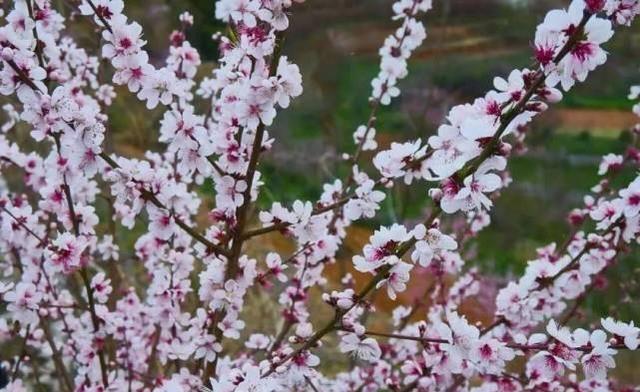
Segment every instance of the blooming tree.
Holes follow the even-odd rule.
[[[50,0],[15,0],[0,30],[0,93],[10,98],[0,136],[0,166],[3,175],[19,174],[24,181],[17,186],[0,182],[0,246],[2,253],[0,340],[19,349],[13,358],[2,357],[10,391],[28,391],[38,386],[63,391],[285,391],[471,390],[476,391],[605,391],[620,387],[607,373],[619,351],[638,349],[640,330],[632,321],[604,316],[598,328],[571,330],[567,325],[586,294],[640,236],[640,177],[616,189],[609,180],[624,166],[638,167],[640,160],[635,137],[625,155],[608,154],[601,159],[600,181],[569,216],[573,228],[564,241],[540,249],[522,276],[499,291],[491,325],[471,324],[458,307],[480,290],[478,270],[466,267],[459,249],[490,223],[490,209],[511,180],[506,170],[508,158],[524,144],[526,126],[609,57],[602,46],[640,13],[639,0],[573,0],[568,8],[550,11],[536,30],[533,45],[535,65],[494,79],[494,88],[472,103],[453,107],[437,133],[425,140],[393,142],[387,150],[377,150],[376,111],[398,96],[411,54],[427,36],[422,16],[432,8],[432,0],[397,0],[391,9],[398,27],[381,44],[379,74],[371,81],[371,116],[353,132],[354,151],[344,154],[350,168],[347,176],[325,184],[317,201],[276,202],[267,210],[253,212],[263,184],[259,163],[275,143],[268,130],[278,112],[303,93],[301,71],[280,49],[296,0],[217,0],[214,16],[229,25],[228,33],[218,36],[220,57],[217,68],[201,80],[195,80],[201,56],[186,38],[194,17],[184,12],[170,38],[169,53],[162,67],[151,65],[140,25],[126,16],[123,0],[84,0],[73,3],[75,16],[89,19],[100,32],[100,48],[81,49],[67,32],[63,13]],[[361,286],[347,273],[336,286],[327,281],[325,268],[334,262],[352,222],[375,217],[388,189],[401,182],[421,190],[430,201],[429,213],[421,224],[380,227],[351,262],[367,279]],[[161,149],[147,152],[139,159],[109,153],[110,119],[105,113],[116,95],[115,85],[124,86],[150,109],[161,107],[164,114],[158,126]],[[418,268],[434,276],[434,284],[426,288],[428,303],[396,307],[388,331],[376,331],[366,324],[374,292],[395,300]],[[242,316],[248,298],[266,290],[278,301],[281,322],[276,332],[258,330]],[[132,229],[137,221],[147,229],[135,241],[135,254],[144,271],[140,276],[124,273],[120,265],[124,252],[113,228]],[[257,260],[245,248],[250,239],[277,232],[297,245],[291,255],[272,251]],[[328,372],[317,354],[332,336],[339,351],[353,358],[349,367]],[[203,221],[199,186],[212,180],[215,204]],[[312,299],[321,298],[332,317],[311,322]],[[448,232],[441,218],[455,214],[466,219],[463,232]],[[374,152],[375,174],[360,168],[366,151]],[[18,138],[17,122],[27,124],[30,135]],[[630,99],[639,99],[640,87],[632,87]],[[107,212],[97,208],[106,199]]]

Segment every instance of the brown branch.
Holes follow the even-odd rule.
[[[488,326],[480,331],[480,336],[484,336],[485,335],[497,327],[503,324],[508,324],[508,321],[502,316],[500,316],[496,318],[496,319],[493,323]]]
[[[3,205],[0,209],[6,213],[21,227],[29,234],[39,241],[39,246],[43,247],[47,245],[49,241],[47,237],[41,237],[37,234],[25,224],[22,220],[17,217],[9,210],[5,207]]]
[[[268,376],[274,372],[277,367],[285,363],[302,352],[312,347],[326,335],[338,329],[340,320],[355,307],[363,302],[367,296],[376,288],[377,284],[387,278],[392,266],[388,265],[384,265],[378,269],[377,273],[368,283],[356,296],[356,300],[351,307],[344,309],[337,309],[332,320],[327,323],[324,327],[313,335],[299,348],[288,355],[276,364],[272,364],[270,369],[263,377]],[[416,240],[413,238],[398,246],[394,254],[400,258],[415,244]],[[430,226],[441,212],[440,208],[436,207],[425,221],[425,225]]]
[[[111,25],[97,9],[91,0],[86,0],[87,2],[94,12],[94,13],[98,18],[103,25],[103,27],[113,34],[113,31]]]
[[[409,335],[369,331],[365,331],[364,335],[374,336],[392,339],[396,339],[414,341],[422,343],[443,344],[456,344],[445,339],[437,338],[431,338]],[[541,351],[548,350],[555,343],[551,343],[528,344],[508,343],[507,342],[506,347],[519,350],[528,351]],[[594,347],[590,344],[577,347],[571,347],[570,349],[583,352],[591,352]],[[610,348],[617,349],[626,349],[625,345],[621,343],[617,343],[609,346]]]
[[[319,392],[318,388],[314,385],[311,379],[306,375],[305,374],[304,378],[306,382],[313,391],[314,392]]]
[[[93,327],[94,337],[100,330],[99,319],[97,315],[93,293],[93,289],[90,283],[90,279],[88,275],[86,266],[79,270],[79,274],[86,290],[90,313]],[[76,236],[80,236],[80,222],[77,215],[75,213],[73,200],[71,191],[66,178],[66,173],[63,173],[63,188],[68,206],[74,230]],[[108,387],[109,384],[108,373],[103,344],[105,342],[100,342],[96,350],[98,355],[100,366],[102,381],[104,386]],[[60,134],[54,134],[53,137],[54,138],[58,154],[62,158],[61,151]]]
[[[262,151],[262,144],[266,128],[265,124],[261,121],[258,126],[255,134],[248,166],[245,176],[246,188],[243,194],[243,203],[236,211],[236,223],[231,240],[232,242],[225,273],[225,280],[232,279],[237,275],[239,267],[238,264],[244,240],[243,235],[244,227],[247,221],[249,208],[251,204],[251,195],[253,182],[257,168],[261,151]],[[277,70],[277,65],[280,58],[280,51],[282,47],[283,32],[277,32],[275,39],[275,46],[269,67],[269,75],[272,76],[276,74]],[[210,378],[215,377],[218,356],[215,361],[206,365],[203,375],[203,382],[206,383]],[[216,323],[212,323],[212,328],[217,341],[222,341],[222,331],[217,327]],[[225,314],[221,313],[219,319],[223,319]]]
[[[242,235],[242,239],[245,240],[255,236],[266,234],[270,232],[283,230],[291,226],[293,224],[289,222],[279,222],[271,225],[260,228],[249,230]],[[347,203],[347,202],[356,197],[355,192],[354,194],[344,197],[337,201],[333,203],[323,206],[316,208],[312,211],[312,216],[316,216],[341,207]]]
[[[204,245],[209,252],[227,256],[229,253],[226,249],[213,243],[193,228],[186,223],[179,217],[172,213],[175,223],[183,230],[193,238]],[[166,211],[170,211],[153,193],[145,188],[141,188],[142,198],[150,202],[155,206]],[[114,169],[118,169],[120,168],[119,164],[106,153],[102,152],[99,155],[106,163]]]
[[[41,318],[40,321],[40,325],[44,333],[45,338],[49,344],[52,352],[52,360],[53,360],[55,369],[61,380],[61,384],[65,387],[68,392],[72,392],[75,388],[71,378],[69,374],[66,369],[64,362],[62,360],[62,356],[59,349],[56,345],[53,336],[45,319]]]
[[[28,11],[29,17],[34,21],[33,33],[36,44],[35,47],[35,53],[38,60],[39,66],[46,71],[46,67],[44,61],[42,50],[43,49],[42,45],[45,44],[41,41],[40,41],[37,29],[37,22],[35,18],[34,19],[34,14],[33,5],[31,0],[27,0],[26,3]]]
[[[13,371],[11,376],[11,380],[15,381],[17,378],[22,361],[26,354],[27,346],[28,341],[30,332],[31,325],[27,325],[25,333],[25,338],[24,336],[22,347],[19,354],[18,359],[16,362],[15,367]]]
[[[30,87],[33,91],[43,93],[29,76],[16,64],[14,60],[4,60],[16,73],[20,81]]]
[[[380,106],[380,100],[382,96],[388,88],[388,80],[386,80],[381,87],[381,96],[374,99],[366,126],[366,129],[362,137],[358,143],[356,150],[350,161],[353,165],[357,164],[362,154],[364,145],[370,132],[373,128],[377,119],[376,116],[378,110]],[[343,182],[344,185],[340,194],[340,198],[344,197],[347,192],[349,187],[353,184],[355,180],[353,170],[349,170],[349,174]],[[407,19],[405,19],[403,34],[398,41],[397,45],[390,50],[401,50],[403,44],[406,39],[411,33],[411,32],[407,25]],[[414,0],[411,8],[407,12],[408,15],[413,15],[415,9],[419,2],[418,0]],[[335,225],[338,218],[338,214],[335,215],[330,223],[330,229],[335,230]]]
[[[349,175],[343,181],[343,186],[338,197],[338,201],[323,207],[314,210],[311,215],[317,215],[339,208],[345,204],[350,200],[356,197],[355,192],[348,196],[348,188],[353,185],[354,179],[353,171],[349,170]],[[374,98],[369,116],[367,122],[365,133],[359,141],[354,154],[350,161],[355,164],[359,161],[368,135],[375,124],[377,111],[380,106],[380,98]],[[244,239],[278,230],[282,230],[292,225],[285,221],[265,227],[249,231],[243,235]],[[402,36],[395,47],[399,50],[402,46],[404,41],[410,34],[410,30],[405,26]],[[338,216],[337,212],[329,224],[330,229],[334,229]],[[413,15],[415,8],[419,2],[414,0],[409,13]],[[381,88],[381,95],[385,92],[388,87],[388,81],[385,81]],[[378,185],[380,181],[375,184]]]

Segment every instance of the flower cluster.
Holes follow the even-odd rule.
[[[565,301],[578,298],[590,285],[594,284],[594,278],[612,263],[619,251],[621,242],[635,241],[640,230],[636,208],[633,201],[637,194],[640,179],[637,179],[627,187],[619,191],[618,197],[610,200],[603,197],[597,199],[587,198],[587,206],[583,209],[574,211],[573,214],[592,219],[601,232],[589,233],[579,232],[574,235],[565,249],[556,249],[555,243],[539,250],[539,256],[536,260],[530,261],[523,277],[517,282],[512,282],[500,292],[497,298],[498,311],[512,326],[524,329],[534,326],[544,319],[560,314],[565,309]]]
[[[175,98],[183,98],[189,94],[190,85],[175,77],[174,70],[175,65],[168,61],[165,68],[157,69],[149,63],[149,55],[143,48],[146,43],[142,38],[142,27],[136,21],[131,21],[123,14],[124,4],[122,0],[83,1],[78,8],[81,14],[92,17],[96,24],[103,28],[102,37],[104,41],[101,52],[102,57],[109,60],[114,67],[113,82],[119,85],[126,85],[130,92],[137,93],[138,98],[146,102],[146,106],[150,109],[154,108],[160,103],[167,105],[171,104]],[[183,65],[186,70],[194,69],[191,63],[200,61],[196,51],[192,59],[185,55],[181,60],[187,63]],[[180,58],[180,52],[194,52],[186,42],[186,47],[172,48],[171,55]]]
[[[400,0],[393,4],[394,19],[402,20],[402,26],[393,34],[388,36],[379,52],[381,58],[379,75],[373,79],[371,84],[373,89],[371,99],[384,105],[388,105],[393,97],[397,97],[400,93],[397,82],[407,76],[407,60],[415,49],[420,46],[426,35],[425,26],[414,18],[419,12],[426,12],[432,8],[432,0]],[[363,135],[362,140],[368,139]],[[357,136],[353,136],[358,140]]]

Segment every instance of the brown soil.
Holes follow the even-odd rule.
[[[616,131],[625,130],[630,128],[639,121],[638,117],[629,111],[604,109],[555,109],[550,115],[557,118],[558,128],[565,130],[574,130],[581,131],[585,130],[608,131]]]

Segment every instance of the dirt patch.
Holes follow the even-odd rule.
[[[513,52],[518,46],[511,47],[503,43],[499,37],[493,36],[482,36],[474,35],[472,30],[465,26],[448,26],[444,27],[430,26],[428,34],[430,38],[419,48],[413,58],[424,59],[443,55],[464,53],[471,54],[477,53],[486,56],[493,56]],[[363,24],[348,28],[340,27],[326,30],[327,40],[338,52],[345,54],[376,54],[385,38],[394,30],[386,24],[374,23]]]
[[[555,109],[549,114],[553,119],[557,121],[558,129],[569,132],[574,131],[582,132],[586,130],[595,133],[616,136],[621,130],[625,130],[631,128],[639,121],[638,117],[629,111],[604,109]]]

